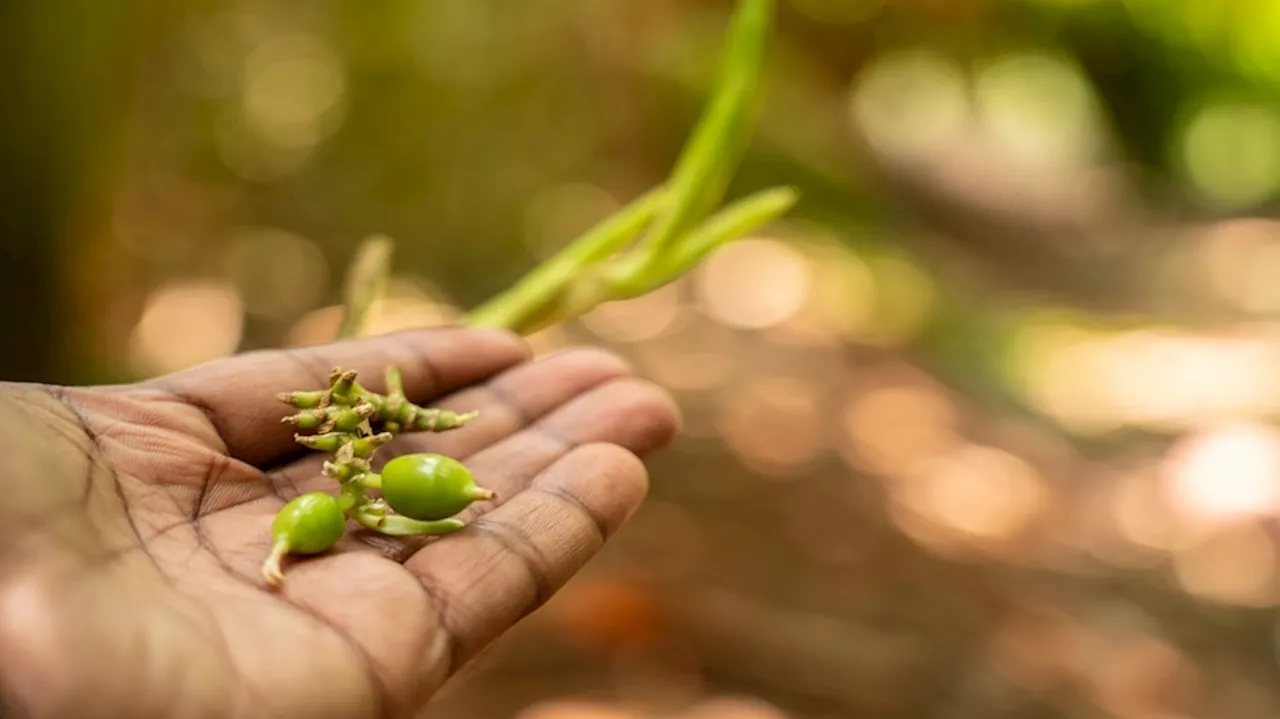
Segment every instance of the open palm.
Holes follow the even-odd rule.
[[[32,717],[410,717],[473,655],[543,602],[590,558],[639,505],[648,484],[640,457],[672,440],[679,419],[667,394],[631,376],[618,358],[589,348],[532,360],[514,335],[444,327],[305,349],[252,353],[135,385],[88,389],[0,383],[0,682],[13,711]],[[285,587],[269,591],[260,575],[276,510],[300,492],[337,487],[320,473],[323,455],[303,453],[279,419],[293,411],[274,397],[281,391],[324,388],[335,365],[360,371],[361,382],[377,392],[387,364],[399,366],[410,401],[462,411],[478,410],[481,418],[451,433],[399,436],[376,456],[375,467],[396,453],[434,451],[461,458],[500,500],[472,505],[462,517],[469,527],[433,540],[397,540],[353,529],[333,552],[287,562]]]

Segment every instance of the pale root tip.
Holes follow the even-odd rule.
[[[263,577],[268,587],[273,588],[278,588],[284,584],[284,578],[279,559],[273,556],[264,563],[262,570]]]
[[[272,552],[262,566],[262,575],[268,587],[274,589],[284,585],[284,576],[281,564],[283,557],[288,553],[288,546],[282,542],[277,542],[272,548]]]

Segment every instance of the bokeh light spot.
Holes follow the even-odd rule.
[[[444,299],[438,290],[422,279],[403,276],[392,277],[383,296],[371,306],[365,330],[367,335],[377,335],[412,329],[441,326],[453,324],[461,317],[462,312]]]
[[[1072,61],[1053,54],[1037,52],[1002,55],[980,71],[975,79],[975,99],[983,122],[1004,149],[1020,160],[1044,165],[1077,166],[1089,161],[1098,144],[1099,132],[1093,90],[1081,71]]]
[[[287,319],[311,308],[327,292],[329,266],[322,251],[309,240],[277,228],[248,228],[237,233],[227,251],[224,262],[225,273],[238,289],[247,313],[274,319]]]
[[[346,84],[342,63],[334,50],[320,37],[308,35],[290,35],[268,38],[259,44],[245,61],[240,101],[221,115],[216,122],[215,138],[221,158],[231,170],[247,180],[258,181],[274,180],[300,169],[311,157],[317,145],[337,129],[344,117]]]
[[[921,518],[964,538],[983,540],[1003,540],[1020,533],[1047,507],[1050,495],[1043,479],[1030,463],[1004,450],[976,445],[967,445],[947,454],[919,464],[908,475],[892,486],[896,500]]]
[[[1030,604],[1016,608],[994,633],[987,647],[989,660],[996,672],[1022,686],[1035,690],[1049,690],[1072,673],[1072,661],[1080,652],[1085,632],[1078,621],[1059,608],[1051,605]]]
[[[581,317],[580,322],[588,329],[602,339],[615,342],[638,342],[659,336],[675,324],[682,310],[678,285],[669,284],[633,299],[603,303]]]
[[[1217,522],[1270,513],[1280,509],[1280,430],[1259,424],[1233,423],[1216,427],[1183,438],[1169,453],[1165,469],[1168,487],[1174,505],[1183,516],[1196,521]]]
[[[1227,208],[1250,206],[1274,196],[1280,185],[1280,113],[1268,106],[1241,101],[1210,101],[1195,109],[1181,130],[1177,143],[1180,160],[1188,180],[1208,201]]]
[[[768,239],[744,239],[730,244],[714,253],[697,271],[695,279],[702,310],[709,316],[729,326],[747,329],[759,329],[779,324],[794,315],[803,305],[811,284],[809,266],[797,250],[784,243]]]
[[[1275,582],[1276,549],[1270,537],[1260,528],[1251,524],[1235,524],[1220,527],[1194,546],[1179,551],[1175,556],[1175,571],[1179,584],[1189,593],[1207,601],[1242,606],[1258,606],[1275,604],[1277,598]]]
[[[1280,313],[1280,282],[1275,281],[1280,275],[1280,222],[1267,218],[1241,218],[1218,222],[1206,229],[1199,241],[1198,254],[1204,274],[1219,295],[1240,309],[1255,313]]]
[[[727,444],[742,458],[769,474],[777,476],[790,475],[805,467],[819,455],[826,443],[817,388],[799,379],[786,377],[773,377],[755,380],[741,391],[730,396],[722,412],[719,425]]]
[[[732,330],[695,314],[686,322],[678,322],[676,327],[651,341],[635,345],[633,352],[639,366],[649,378],[670,389],[688,392],[712,391],[737,379],[739,364],[734,353],[746,342],[733,336]]]
[[[876,472],[887,473],[903,470],[913,462],[942,453],[959,441],[957,430],[958,415],[954,403],[940,390],[928,385],[890,385],[853,397],[844,409],[842,422],[848,438],[853,462]]]
[[[1167,328],[1153,327],[1124,331],[1103,331],[1059,319],[1032,319],[1020,330],[1010,345],[1007,368],[1011,383],[1027,402],[1072,431],[1083,434],[1101,434],[1128,425],[1169,431],[1193,427],[1218,418],[1264,415],[1280,407],[1280,376],[1272,370],[1280,361],[1280,342],[1249,328],[1200,336]]]
[[[539,702],[519,712],[514,719],[647,719],[642,714],[605,703],[582,700],[560,699]]]
[[[858,339],[872,331],[878,296],[877,280],[869,265],[853,252],[835,244],[810,243],[803,247],[812,282],[805,301],[791,322],[799,328],[817,333],[832,334],[847,339]]]
[[[341,327],[343,311],[342,305],[331,305],[308,312],[293,325],[285,336],[284,345],[290,347],[311,346],[326,343],[332,341],[336,338]]]
[[[684,714],[680,719],[788,719],[789,715],[779,708],[761,699],[750,697],[715,697],[701,702]]]
[[[324,40],[311,36],[287,36],[267,40],[254,50],[246,62],[242,106],[246,126],[272,144],[288,147],[310,146],[317,142],[335,118],[333,114],[340,110],[345,87],[342,65],[338,57]]]
[[[875,314],[861,339],[869,344],[887,348],[899,347],[913,339],[930,322],[936,308],[937,292],[932,278],[916,263],[908,257],[890,254],[873,258],[870,262],[879,289]]]
[[[1153,471],[1132,471],[1116,479],[1114,489],[1111,495],[1111,514],[1121,537],[1133,545],[1140,548],[1165,552],[1184,547],[1195,540],[1196,533],[1182,521],[1169,495]]]
[[[897,155],[926,156],[958,138],[970,111],[966,87],[968,79],[963,69],[950,58],[931,50],[902,50],[883,55],[871,62],[855,80],[851,98],[853,119],[859,130],[877,150]]]
[[[239,344],[243,325],[243,308],[235,287],[228,282],[206,279],[184,279],[172,281],[155,290],[148,298],[130,339],[130,358],[134,370],[144,375],[162,374],[175,371],[232,354]]]

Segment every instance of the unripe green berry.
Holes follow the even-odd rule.
[[[328,550],[341,539],[345,531],[345,517],[336,498],[323,492],[311,492],[299,496],[288,503],[279,511],[272,525],[272,542],[277,545],[284,544],[289,553],[302,555],[319,553]]]
[[[475,501],[494,499],[496,494],[477,485],[471,472],[460,461],[438,454],[419,453],[399,456],[387,462],[381,472],[381,492],[388,505],[401,515],[419,520],[442,520],[456,515]]]

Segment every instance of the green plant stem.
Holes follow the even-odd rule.
[[[758,230],[779,219],[789,211],[799,199],[798,193],[792,188],[782,187],[763,191],[749,196],[726,207],[689,233],[661,267],[661,271],[653,273],[651,281],[638,287],[637,293],[643,294],[669,283],[689,272],[721,246]]]
[[[636,286],[646,283],[646,274],[661,263],[673,244],[719,202],[746,146],[754,119],[765,54],[771,34],[774,12],[774,0],[741,0],[728,32],[716,91],[679,159],[670,180],[671,200],[657,217],[634,254],[619,264],[610,281],[626,294],[637,295]]]
[[[590,230],[552,257],[537,267],[508,290],[475,309],[461,323],[474,327],[506,329],[525,334],[547,321],[546,317],[554,314],[554,305],[583,269],[602,261],[634,239],[660,209],[666,197],[665,190],[660,187],[650,191]]]

